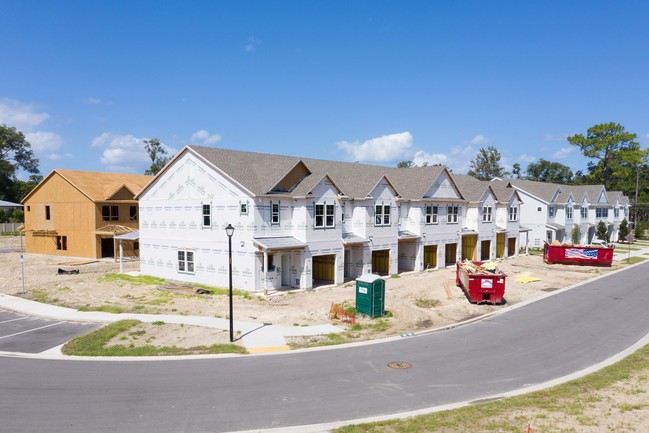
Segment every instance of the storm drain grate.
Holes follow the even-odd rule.
[[[408,369],[412,367],[412,364],[411,364],[407,362],[398,361],[396,362],[392,362],[388,363],[388,367],[395,369]]]

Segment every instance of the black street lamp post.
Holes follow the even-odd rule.
[[[229,251],[229,318],[230,338],[230,342],[234,342],[233,329],[233,293],[232,270],[232,238],[235,228],[229,223],[225,230],[228,237]]]

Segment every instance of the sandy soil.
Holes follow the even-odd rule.
[[[0,292],[76,308],[96,309],[104,306],[117,307],[126,312],[178,314],[226,317],[228,309],[228,296],[197,295],[191,290],[170,290],[154,285],[137,286],[121,281],[104,281],[101,276],[119,271],[119,265],[111,260],[94,261],[33,254],[27,254],[24,261],[25,289],[23,294],[18,238],[0,237],[0,265],[4,271]],[[443,326],[503,308],[503,305],[478,305],[469,303],[463,291],[455,285],[455,269],[442,269],[423,273],[414,273],[387,280],[385,307],[392,317],[378,319],[358,318],[358,323],[367,324],[383,321],[388,324],[379,330],[357,332],[355,338],[377,338]],[[512,414],[512,422],[516,425],[527,418],[534,433],[564,431],[599,433],[610,432],[649,432],[649,398],[646,375],[639,374],[593,395],[589,407],[582,414],[544,413],[531,409],[527,412]],[[328,316],[332,303],[349,306],[355,305],[355,286],[353,282],[340,286],[307,291],[277,292],[265,297],[256,295],[249,299],[235,297],[235,319],[291,326],[332,323]],[[505,305],[512,305],[619,268],[617,264],[610,268],[545,265],[540,256],[523,256],[502,261],[499,267],[507,274]],[[142,324],[117,337],[109,344],[158,345],[173,345],[187,348],[228,342],[229,332],[219,330],[208,330],[194,326]],[[79,275],[57,275],[57,268],[80,270]],[[136,261],[124,264],[125,271],[137,271],[140,267]],[[525,283],[516,280],[522,277],[536,277],[541,281]]]
[[[120,266],[112,260],[90,260],[26,253],[24,261],[25,293],[22,293],[19,237],[0,237],[0,266],[4,269],[5,283],[0,286],[0,292],[75,308],[118,308],[123,312],[196,315],[228,317],[228,297],[224,295],[196,295],[193,290],[168,290],[157,285],[136,286],[124,281],[106,281],[101,278],[106,274],[118,272]],[[392,316],[381,319],[387,323],[379,331],[367,329],[356,333],[355,338],[377,338],[444,326],[500,309],[503,305],[470,304],[462,290],[455,285],[455,269],[446,269],[408,274],[386,280],[386,293],[385,308]],[[300,326],[330,323],[329,314],[332,303],[348,306],[355,306],[355,282],[335,287],[326,287],[308,291],[275,292],[267,296],[255,295],[250,299],[237,296],[234,300],[234,319],[254,322],[290,326]],[[505,299],[508,306],[598,275],[616,268],[583,267],[562,265],[545,265],[540,256],[522,256],[502,261],[498,267],[507,274]],[[79,275],[57,275],[58,268],[79,270]],[[128,262],[124,264],[124,271],[138,271],[138,262]],[[159,328],[158,332],[187,334],[187,329],[172,331],[170,327]],[[526,276],[541,279],[535,282],[523,283],[517,280]],[[360,324],[368,324],[377,321],[361,317],[357,319]],[[205,345],[213,344],[215,340],[206,338]]]

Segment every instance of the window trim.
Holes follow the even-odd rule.
[[[211,228],[212,226],[212,207],[211,203],[202,203],[201,210],[202,208],[201,215],[201,223],[203,228]],[[206,217],[208,220],[207,225],[206,222]],[[207,209],[207,214],[206,212]]]
[[[573,207],[571,206],[567,206],[566,209],[566,220],[573,220]]]
[[[321,203],[314,203],[314,228],[318,229],[322,229],[335,228],[336,224],[335,217],[335,204],[329,204],[328,205],[326,201]],[[321,224],[318,224],[318,218],[321,218]],[[318,210],[320,207],[321,213],[319,214]]]
[[[519,221],[518,220],[518,206],[513,205],[515,206],[509,206],[509,213],[508,211],[509,219],[507,219],[511,222]]]
[[[243,215],[249,215],[249,203],[248,201],[244,202],[239,201],[239,212],[240,216]]]
[[[279,226],[281,223],[281,210],[280,201],[273,203],[271,200],[270,205],[270,225],[273,226]],[[275,213],[274,207],[276,206],[277,207],[277,211]]]
[[[380,203],[382,204],[375,204],[375,208],[374,227],[384,227],[391,226],[391,204]]]
[[[492,206],[482,206],[482,222],[488,223],[492,222]]]
[[[439,210],[438,205],[429,204],[425,206],[425,224],[427,225],[431,225],[438,224],[439,222]]]
[[[457,205],[447,205],[447,224],[458,224],[459,222],[459,217],[460,207]]]
[[[178,249],[176,258],[177,264],[177,272],[187,274],[195,274],[195,254],[194,250],[188,249]],[[190,254],[191,256],[191,261],[190,258]]]
[[[555,217],[555,207],[553,206],[548,206],[548,216],[551,218]]]

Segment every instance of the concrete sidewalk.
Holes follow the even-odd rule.
[[[229,319],[200,316],[174,315],[134,314],[128,313],[117,314],[93,311],[81,311],[42,303],[8,295],[0,294],[0,308],[30,315],[67,321],[105,323],[109,323],[124,320],[133,319],[149,323],[156,321],[162,321],[166,323],[191,325],[217,329],[229,330]],[[276,326],[269,323],[258,323],[233,320],[234,334],[239,336],[237,342],[244,345],[249,352],[254,353],[290,350],[285,337],[300,336],[312,336],[343,332],[341,328],[329,324],[299,327]]]

